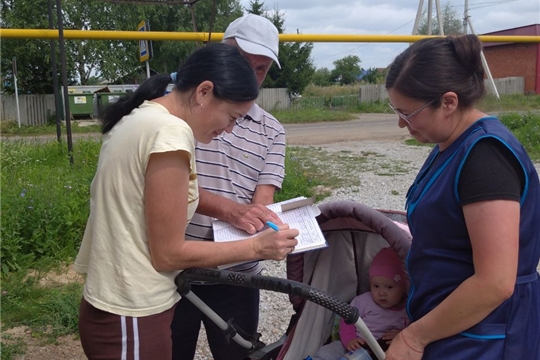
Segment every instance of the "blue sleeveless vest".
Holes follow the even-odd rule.
[[[472,359],[540,359],[540,281],[536,270],[540,257],[540,184],[537,172],[522,146],[508,129],[495,118],[489,117],[478,120],[444,151],[440,153],[437,145],[428,157],[407,195],[407,214],[413,239],[407,262],[411,283],[407,311],[413,321],[418,320],[441,302],[462,282],[474,274],[471,245],[458,195],[458,180],[464,163],[473,146],[481,139],[489,137],[496,139],[509,148],[519,161],[525,174],[525,186],[520,203],[519,266],[514,294],[477,325],[457,335],[431,343],[426,347],[423,359],[453,359],[457,360]]]

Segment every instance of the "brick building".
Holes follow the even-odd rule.
[[[490,70],[492,74],[493,78],[502,78],[516,76],[524,77],[525,81],[525,94],[540,94],[540,43],[483,43],[483,50]],[[482,34],[483,35],[498,35],[505,36],[509,35],[528,36],[540,36],[540,23],[531,25]]]

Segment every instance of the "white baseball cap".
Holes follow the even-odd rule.
[[[278,58],[279,46],[279,34],[277,28],[267,19],[261,16],[253,14],[248,14],[233,21],[226,29],[223,39],[234,38],[239,46],[244,52],[255,55],[262,55],[270,58],[281,68]]]

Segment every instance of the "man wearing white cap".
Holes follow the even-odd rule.
[[[209,144],[196,143],[196,162],[200,193],[200,201],[197,212],[210,216],[195,214],[186,231],[186,236],[193,239],[212,240],[212,217],[225,220],[251,233],[261,230],[267,220],[281,223],[278,217],[264,206],[273,202],[275,190],[280,189],[285,173],[284,163],[286,142],[284,128],[273,116],[255,104],[244,118],[237,119],[232,133],[219,135]],[[228,342],[221,330],[188,300],[183,298],[177,305],[172,327],[173,339],[173,360],[193,359],[200,327],[203,321],[212,354],[215,360],[238,360],[247,355],[249,351],[232,341]],[[252,14],[248,14],[232,22],[225,31],[223,42],[237,47],[249,61],[261,86],[273,62],[280,68],[278,59],[279,39],[278,30],[267,18]],[[234,323],[251,336],[257,332],[259,313],[259,290],[240,287],[215,284],[196,284],[190,289],[224,320],[234,319]],[[257,274],[263,269],[258,261],[237,266],[229,270]]]

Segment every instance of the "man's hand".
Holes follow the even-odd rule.
[[[266,221],[270,221],[278,225],[282,224],[281,219],[274,212],[263,205],[259,204],[236,204],[228,216],[227,221],[237,228],[244,230],[251,235],[263,229],[266,224]]]

